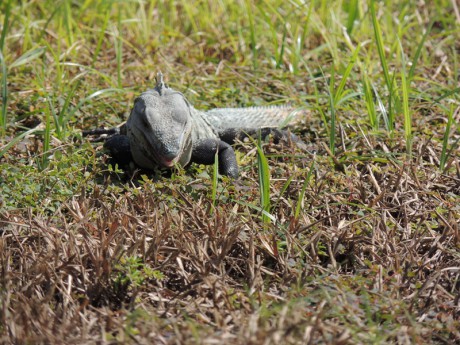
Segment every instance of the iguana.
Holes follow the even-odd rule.
[[[83,132],[83,136],[92,135],[110,134],[105,140],[104,148],[108,150],[113,159],[120,164],[125,164],[132,161],[140,167],[151,170],[158,168],[171,168],[176,164],[186,166],[191,163],[208,164],[213,164],[217,153],[219,173],[234,178],[238,178],[238,167],[234,150],[231,145],[237,140],[241,140],[249,136],[253,137],[273,135],[275,139],[288,138],[302,147],[302,142],[294,135],[282,130],[278,129],[290,116],[297,112],[294,108],[287,106],[251,107],[247,108],[219,108],[204,112],[196,109],[190,104],[183,94],[169,87],[164,83],[162,74],[158,73],[156,87],[143,93],[134,101],[134,106],[127,121],[120,126],[110,129],[97,129]]]

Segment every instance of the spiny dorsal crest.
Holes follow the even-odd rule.
[[[156,78],[155,76],[156,82],[155,90],[156,89],[161,96],[162,94],[162,90],[165,89],[170,88],[164,83],[163,74],[160,72],[158,72]]]

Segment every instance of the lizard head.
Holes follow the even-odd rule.
[[[184,96],[180,93],[166,86],[161,77],[155,89],[142,93],[136,100],[126,125],[132,153],[135,162],[142,167],[151,169],[157,166],[169,168],[176,164],[185,165],[189,163],[191,155],[191,128],[190,105]]]

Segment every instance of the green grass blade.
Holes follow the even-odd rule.
[[[284,27],[282,39],[280,51],[278,57],[276,64],[276,68],[278,69],[281,68],[283,62],[283,58],[285,49],[286,39],[287,29],[286,24]]]
[[[8,32],[10,22],[11,6],[12,0],[8,0],[8,1],[5,5],[5,9],[2,30],[0,38],[0,65],[2,73],[1,84],[2,89],[1,94],[2,104],[0,118],[0,139],[4,136],[6,131],[7,117],[8,90],[7,71],[6,63],[3,55],[5,43],[6,36]]]
[[[63,3],[65,30],[66,28],[67,33],[66,37],[68,41],[68,45],[70,46],[73,44],[74,40],[74,29],[73,20],[74,22],[73,16],[75,12],[71,7],[71,0],[64,0],[64,5]]]
[[[50,97],[47,97],[48,101],[49,107],[45,112],[45,129],[43,143],[43,153],[41,159],[41,163],[39,167],[41,170],[45,169],[48,165],[49,161],[49,157],[48,154],[50,149],[51,129],[51,119],[50,112],[53,110],[51,102]]]
[[[300,212],[302,208],[304,196],[306,191],[306,189],[310,181],[314,167],[315,163],[314,160],[313,160],[310,166],[306,177],[301,190],[299,194],[299,196],[296,207],[294,216],[296,220],[297,219],[299,218]]]
[[[286,191],[289,187],[292,182],[293,178],[294,180],[295,175],[294,174],[288,177],[288,178],[279,192],[278,197],[278,198],[273,206],[273,207],[277,207],[278,203],[282,200],[282,197]]]
[[[314,6],[314,2],[311,2],[308,8],[307,16],[306,17],[300,33],[297,36],[295,48],[295,52],[293,58],[293,74],[298,75],[300,71],[299,66],[299,62],[304,60],[303,53],[303,49],[307,35],[309,31],[310,20],[311,18],[312,10]]]
[[[335,150],[336,128],[336,112],[334,99],[333,95],[334,95],[335,73],[334,67],[332,64],[331,69],[331,73],[329,89],[329,94],[330,116],[330,122],[329,143],[329,147],[333,155],[334,153],[335,155]]]
[[[443,142],[441,155],[440,160],[440,166],[439,166],[441,171],[444,171],[445,165],[447,161],[448,157],[448,152],[447,150],[450,133],[450,131],[453,121],[454,107],[453,103],[450,108],[450,110],[448,114],[448,119],[446,127],[443,138]]]
[[[218,176],[218,169],[219,165],[218,163],[219,159],[218,156],[218,152],[216,152],[213,166],[212,183],[212,204],[214,208],[216,206],[217,198],[217,194]],[[213,208],[211,208],[211,215],[213,211]]]
[[[1,116],[0,118],[1,122],[0,137],[3,137],[6,131],[7,117],[7,112],[8,94],[7,71],[6,65],[1,49],[0,52],[0,62],[2,73],[1,84],[2,88],[1,95],[2,101]]]
[[[122,29],[121,22],[121,12],[120,7],[118,11],[117,26],[116,32],[114,35],[114,41],[116,53],[117,69],[117,86],[118,88],[122,88],[122,47],[123,42],[121,36]]]
[[[6,36],[8,32],[10,19],[11,10],[11,6],[12,0],[8,0],[8,1],[5,6],[4,18],[1,36],[0,37],[0,52],[2,52],[3,54]]]
[[[76,91],[81,83],[81,79],[75,82],[71,89],[67,94],[63,105],[60,111],[58,116],[53,109],[53,116],[55,123],[56,131],[59,139],[63,139],[65,136],[66,128],[66,124],[67,120],[66,119],[70,105],[71,105],[71,101]]]
[[[336,105],[336,107],[342,104],[344,104],[349,100],[356,99],[356,98],[360,99],[362,95],[362,92],[353,92],[352,90],[348,89],[349,90],[345,90],[342,94],[342,97],[341,97]]]
[[[456,95],[456,94],[460,93],[460,87],[458,87],[445,93],[441,96],[434,100],[433,103],[438,103],[442,100],[452,95]]]
[[[48,18],[46,22],[43,26],[40,32],[40,34],[36,42],[41,42],[43,38],[44,35],[46,35],[48,28],[48,27],[57,13],[60,11],[62,4],[62,2],[59,2],[51,14]]]
[[[379,57],[384,75],[385,81],[389,91],[392,89],[391,84],[392,86],[391,79],[389,73],[388,66],[385,55],[384,50],[382,35],[375,11],[375,0],[371,0],[370,6],[372,22],[374,31],[374,35],[376,42]]]
[[[378,109],[379,109],[381,114],[387,131],[391,132],[393,129],[392,119],[391,119],[386,107],[385,106],[379,94],[377,89],[374,84],[370,82],[377,102]]]
[[[95,51],[94,52],[93,58],[91,66],[94,67],[95,62],[96,62],[102,47],[102,44],[105,36],[109,21],[110,15],[110,8],[107,4],[104,8],[105,13],[104,17],[104,21],[102,26],[99,30],[99,34],[97,42]]]
[[[196,33],[197,32],[199,31],[198,27],[195,20],[197,17],[193,12],[193,7],[195,7],[195,5],[190,3],[190,1],[185,0],[181,0],[182,5],[184,9],[188,19],[189,24],[190,23],[192,31]]]
[[[253,56],[252,57],[253,66],[254,70],[256,70],[258,65],[257,60],[257,49],[256,34],[253,9],[252,1],[248,0],[246,0],[245,3],[247,16],[248,16],[250,35],[250,42]]]
[[[59,115],[58,115],[54,106],[53,107],[54,101],[54,97],[53,95],[49,93],[47,97],[48,109],[45,118],[45,122],[46,126],[48,125],[49,115],[51,114],[54,120],[56,136],[60,139],[63,139],[62,131],[63,129],[61,124]],[[64,111],[61,111],[60,114],[64,114]]]
[[[270,196],[270,173],[269,168],[268,161],[261,147],[261,142],[260,137],[257,144],[258,159],[257,157],[258,165],[259,186],[260,192],[260,198],[262,210],[262,219],[263,223],[270,223],[270,217],[269,217],[271,205]]]
[[[397,95],[396,96],[397,88],[395,83],[396,77],[396,73],[393,73],[389,91],[388,102],[388,108],[387,115],[388,113],[388,118],[389,132],[393,132],[395,128],[396,114],[399,114],[401,109],[401,103]]]
[[[353,53],[352,58],[351,58],[343,75],[340,83],[336,91],[335,90],[334,103],[336,106],[339,102],[342,96],[342,94],[349,76],[352,70],[352,69],[357,61],[359,52],[362,45],[358,45]]]
[[[368,113],[369,123],[372,129],[374,130],[378,130],[379,124],[379,123],[375,106],[372,90],[369,79],[366,73],[364,73],[363,76],[363,82],[364,96],[366,108]]]
[[[431,31],[434,21],[433,19],[429,24],[427,29],[420,42],[418,45],[414,58],[413,58],[411,67],[409,71],[408,80],[409,84],[412,81],[418,61],[422,51],[425,42],[427,38]]]
[[[411,157],[412,151],[412,118],[411,113],[409,107],[409,91],[410,87],[409,82],[406,75],[406,70],[405,65],[406,63],[402,46],[401,42],[398,38],[399,43],[401,59],[402,63],[401,78],[401,83],[403,104],[404,126],[405,131],[406,149],[407,154]]]
[[[31,134],[40,130],[38,127],[36,127],[22,133],[15,137],[4,146],[0,148],[0,158],[13,146],[15,145],[26,136]]]
[[[358,17],[359,12],[358,9],[358,0],[351,0],[346,3],[348,15],[346,29],[348,34],[351,36],[354,25],[355,22]]]
[[[46,48],[44,47],[37,47],[39,48],[32,49],[23,54],[10,65],[9,68],[10,69],[26,64],[39,57],[45,52]]]
[[[92,99],[109,94],[116,92],[123,92],[125,91],[121,89],[107,88],[109,89],[105,89],[99,90],[95,92],[81,100],[80,101],[77,105],[65,114],[59,115],[61,116],[59,119],[61,128],[65,128],[66,125],[68,121],[84,104]]]

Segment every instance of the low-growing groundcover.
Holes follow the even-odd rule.
[[[460,13],[455,0],[423,1],[215,1],[95,0],[23,1],[5,0],[0,5],[1,122],[0,127],[0,324],[1,343],[266,344],[452,344],[460,341],[460,210],[459,97]],[[198,108],[291,103],[302,111],[302,120],[292,128],[310,147],[306,152],[285,143],[243,142],[237,154],[241,175],[237,181],[216,176],[214,167],[195,166],[173,170],[169,177],[159,173],[125,172],[110,164],[100,145],[81,137],[81,130],[116,125],[126,119],[135,96],[154,84],[154,75],[161,69],[171,87],[182,92]]]

